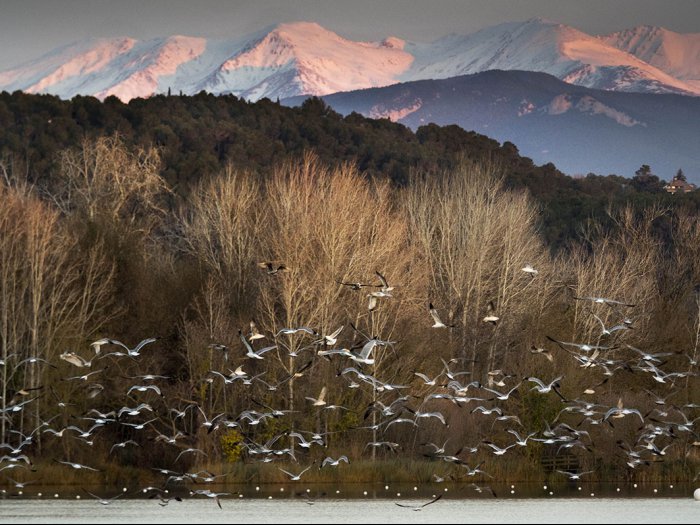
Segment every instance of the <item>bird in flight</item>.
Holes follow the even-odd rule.
[[[375,271],[375,273],[378,277],[380,281],[381,285],[381,291],[385,292],[389,292],[393,290],[393,287],[390,287],[385,277],[379,271]]]
[[[625,408],[622,401],[622,398],[619,398],[618,402],[616,407],[610,408],[605,414],[603,418],[603,422],[608,422],[609,418],[621,418],[627,415],[633,414],[637,415],[640,419],[642,424],[644,424],[644,418],[641,413],[638,409],[633,409]]]
[[[126,395],[130,395],[132,391],[145,392],[151,390],[160,396],[163,395],[160,389],[155,385],[132,385],[128,390]]]
[[[74,376],[62,379],[65,381],[69,381],[78,380],[87,381],[89,377],[93,375],[98,374],[106,370],[108,368],[104,368],[102,369],[90,372],[80,376]]]
[[[67,461],[54,460],[57,462],[66,465],[70,466],[74,469],[79,470],[87,470],[96,472],[100,472],[100,470],[84,465],[78,463],[74,463]]]
[[[495,326],[500,319],[495,313],[495,306],[493,302],[494,301],[490,301],[487,306],[487,315],[483,318],[483,322],[491,323]]]
[[[323,406],[327,404],[325,400],[325,398],[327,390],[326,386],[323,386],[318,397],[318,398],[307,397],[304,399],[306,399],[313,402],[313,406]]]
[[[61,354],[60,353],[59,358],[77,367],[82,368],[89,368],[92,364],[92,360],[89,361],[85,359],[73,352],[65,352]]]
[[[248,335],[248,340],[251,342],[257,339],[266,338],[264,334],[260,333],[254,320],[251,319],[250,324],[250,332]]]
[[[454,325],[447,325],[442,322],[436,310],[431,301],[429,304],[429,312],[434,322],[431,328],[445,328],[449,327],[450,328],[454,327]]]
[[[369,287],[380,288],[384,285],[380,284],[373,284],[357,282],[347,282],[341,281],[336,279],[336,282],[341,285],[346,286],[353,290],[357,291],[361,290],[361,288],[365,287]]]
[[[443,494],[439,494],[430,501],[426,503],[418,505],[419,506],[401,504],[395,502],[396,505],[403,508],[409,508],[415,511],[419,511],[426,507],[427,506],[432,504],[436,502],[442,498]]]
[[[101,505],[106,506],[110,504],[118,498],[125,494],[124,493],[120,493],[113,497],[108,499],[104,498],[103,498],[84,489],[83,490],[84,492],[99,502]]]
[[[557,468],[556,472],[566,475],[569,479],[571,481],[575,481],[580,480],[583,475],[592,473],[595,471],[587,471],[578,473],[559,470]]]
[[[192,495],[202,495],[214,499],[220,509],[222,508],[220,501],[220,496],[230,495],[230,493],[215,493],[207,489],[204,490],[197,490],[189,492]]]
[[[544,348],[535,346],[536,345],[531,345],[530,349],[530,353],[535,354],[541,354],[551,362],[553,362],[553,354],[548,350]]]
[[[299,481],[304,473],[310,469],[315,462],[315,460],[312,464],[303,470],[298,474],[294,474],[280,468],[278,469],[280,470],[289,476],[291,481]]]
[[[628,330],[633,329],[630,320],[626,320],[621,323],[608,328],[604,324],[602,319],[593,312],[593,317],[598,321],[601,326],[601,335],[610,335],[615,332],[621,330]]]
[[[272,261],[264,261],[257,263],[259,267],[266,269],[268,274],[271,275],[277,274],[279,272],[285,272],[290,270],[286,265],[273,263]]]
[[[341,461],[343,461],[347,463],[349,463],[347,456],[343,455],[336,459],[335,459],[331,457],[327,457],[324,459],[320,468],[322,468],[327,465],[334,466],[338,466]]]
[[[539,272],[532,265],[528,263],[520,270],[528,274],[532,277],[534,278]]]
[[[600,297],[594,297],[590,296],[584,297],[580,297],[574,296],[573,299],[580,300],[591,301],[598,304],[605,304],[612,307],[616,305],[619,306],[634,307],[637,305],[632,304],[622,301],[606,298]]]
[[[247,352],[246,356],[250,358],[261,360],[264,359],[261,355],[273,349],[277,348],[277,345],[268,346],[257,351],[258,352],[254,351],[251,345],[248,341],[240,329],[239,332],[239,336]]]
[[[570,346],[575,347],[582,351],[586,352],[590,352],[592,350],[609,350],[613,348],[609,346],[593,345],[584,343],[584,344],[572,342],[568,342],[560,341],[551,337],[548,335],[546,335],[547,339],[555,343],[565,350],[564,346]]]
[[[121,352],[116,352],[106,355],[105,357],[110,355],[119,357],[123,356],[127,356],[133,358],[140,356],[140,352],[146,345],[157,341],[157,338],[152,337],[143,340],[138,343],[132,350],[128,346],[121,342],[113,339],[108,339],[107,343],[116,345],[120,346],[126,350],[128,354],[124,354]]]

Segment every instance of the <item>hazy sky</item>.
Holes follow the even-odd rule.
[[[360,40],[379,40],[390,35],[417,41],[430,41],[450,33],[466,34],[501,22],[525,20],[534,17],[542,17],[573,26],[590,34],[602,34],[643,24],[662,26],[681,33],[700,32],[700,0],[384,0],[0,0],[0,71],[38,57],[59,46],[88,37],[130,36],[141,39],[176,34],[210,37],[232,37],[253,32],[275,23],[300,20],[315,21],[345,37]]]

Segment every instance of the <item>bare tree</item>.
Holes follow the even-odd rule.
[[[240,309],[251,302],[247,295],[255,253],[259,251],[260,233],[264,227],[266,210],[262,202],[261,190],[257,181],[251,174],[238,172],[229,165],[223,173],[198,185],[181,216],[182,243],[184,250],[203,264],[207,272],[216,277],[224,288],[224,292],[230,296],[231,303]]]
[[[323,165],[312,155],[306,155],[300,162],[288,164],[276,172],[266,186],[265,203],[269,211],[269,225],[261,235],[259,260],[285,265],[285,271],[270,275],[260,269],[258,310],[261,325],[275,334],[280,328],[310,326],[320,334],[329,334],[339,326],[352,322],[369,334],[390,338],[396,326],[399,310],[415,299],[414,290],[419,287],[414,277],[403,219],[393,210],[389,184],[367,182],[352,165],[333,168]],[[377,270],[394,285],[393,296],[379,299],[377,308],[370,310],[367,288],[350,290],[338,282],[378,283]],[[309,341],[296,336],[281,335],[281,345],[293,351]],[[292,375],[295,371],[295,360],[282,351],[278,356],[286,374]],[[295,382],[293,377],[287,384],[290,408],[294,408]],[[360,336],[348,328],[343,337],[350,337],[350,345]],[[328,377],[318,377],[311,385],[320,385]],[[381,366],[381,354],[374,365]]]
[[[480,361],[493,368],[498,351],[503,359],[508,348],[507,341],[524,338],[523,330],[533,331],[540,321],[553,293],[553,265],[536,231],[538,216],[537,209],[526,195],[506,190],[497,167],[487,163],[465,163],[455,171],[441,176],[424,176],[415,179],[406,192],[405,207],[411,234],[428,267],[429,284],[427,295],[444,308],[449,324],[457,323],[459,337],[457,353],[458,357]],[[490,304],[499,320],[493,324],[483,323]],[[537,279],[522,271],[527,264],[538,270]]]
[[[59,208],[66,215],[79,212],[92,221],[105,217],[114,224],[122,223],[149,234],[158,224],[165,211],[162,198],[169,193],[169,188],[160,174],[161,161],[159,151],[154,148],[129,150],[118,135],[93,139],[84,139],[79,149],[61,151],[59,158],[59,172],[51,194]]]
[[[18,362],[29,357],[48,361],[56,357],[58,348],[64,344],[82,344],[118,311],[107,312],[112,302],[113,280],[113,266],[108,263],[99,245],[83,252],[79,250],[77,237],[60,223],[58,213],[39,200],[26,186],[15,186],[0,185],[3,206],[0,212],[0,245],[3,249],[0,277],[0,301],[2,305],[0,337],[4,359],[14,353]],[[9,368],[16,373],[8,377],[8,367],[3,367],[5,394],[2,402],[7,404],[7,390],[11,384],[15,388],[37,388],[48,382],[48,371],[41,360],[28,366]],[[37,401],[34,406],[34,423],[38,424],[40,405]]]
[[[598,222],[590,224],[584,232],[584,242],[573,247],[563,263],[574,282],[571,286],[574,297],[602,297],[637,305],[633,310],[622,311],[603,304],[582,300],[573,301],[573,319],[570,336],[585,340],[599,340],[601,333],[600,321],[591,314],[596,314],[604,324],[622,322],[626,316],[633,318],[635,327],[634,338],[642,340],[652,335],[649,329],[656,300],[659,296],[660,254],[660,241],[653,231],[653,222],[665,212],[663,208],[653,207],[638,215],[630,208],[608,212],[616,225],[612,231],[604,231]]]

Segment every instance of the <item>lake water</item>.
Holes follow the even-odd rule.
[[[118,499],[106,506],[95,500],[35,499],[0,499],[0,523],[148,523],[383,523],[633,523],[700,523],[700,502],[694,500],[691,493],[686,497],[628,498],[592,497],[588,495],[572,498],[560,498],[452,499],[445,497],[419,511],[398,507],[395,503],[418,505],[430,500],[403,496],[384,499],[338,499],[326,497],[309,500],[303,499],[226,498],[221,500],[222,510],[213,500],[188,498],[179,503],[173,500],[162,508],[156,500],[138,499]]]

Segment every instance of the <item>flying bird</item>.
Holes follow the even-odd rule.
[[[285,272],[290,270],[286,265],[282,264],[277,264],[271,261],[258,262],[258,266],[267,270],[268,275],[274,275],[280,272]]]
[[[528,274],[532,277],[534,278],[539,272],[532,265],[528,263],[520,270]]]
[[[222,352],[225,361],[228,361],[228,356],[229,348],[225,344],[217,343],[212,343],[208,345],[209,350],[210,349],[218,352]]]
[[[214,499],[220,509],[222,509],[220,501],[220,496],[230,495],[230,493],[216,493],[212,492],[208,489],[204,490],[198,490],[190,492],[191,495],[202,495]]]
[[[246,356],[250,358],[261,360],[265,358],[261,357],[265,353],[278,347],[275,345],[269,346],[261,349],[256,352],[243,334],[241,330],[239,330],[239,336],[246,350]]]
[[[487,315],[482,319],[484,323],[485,322],[493,324],[495,326],[500,319],[495,313],[495,306],[493,302],[494,301],[490,301],[487,306]]]
[[[566,475],[569,479],[569,481],[576,481],[581,479],[581,476],[595,472],[596,471],[588,471],[576,473],[577,472],[571,472],[559,470],[557,468],[556,472]]]
[[[105,357],[110,355],[119,357],[123,356],[127,356],[133,358],[141,356],[140,352],[146,345],[157,341],[157,338],[151,337],[152,338],[147,338],[141,341],[132,349],[123,343],[119,341],[112,339],[108,339],[108,343],[120,346],[128,352],[125,354],[118,352],[107,354]]]
[[[348,287],[353,290],[358,291],[362,289],[360,288],[367,287],[373,287],[380,288],[384,285],[380,284],[372,284],[357,282],[344,282],[336,279],[337,283]]]
[[[573,299],[580,300],[591,301],[598,304],[605,304],[612,307],[616,305],[621,306],[631,307],[635,307],[637,305],[632,304],[622,301],[606,298],[600,297],[594,297],[590,296],[586,297],[580,297],[574,296]]]
[[[409,508],[415,511],[419,511],[426,507],[427,506],[432,504],[436,502],[442,498],[443,494],[438,494],[435,498],[428,502],[417,506],[401,504],[402,503],[397,503],[395,502],[396,505],[403,508]]]
[[[610,335],[615,332],[621,330],[629,330],[633,329],[630,321],[615,325],[609,328],[607,328],[600,317],[593,313],[593,317],[598,321],[601,326],[601,335]]]
[[[128,390],[126,395],[130,395],[132,391],[145,392],[151,390],[160,396],[163,395],[160,389],[155,385],[132,385]]]
[[[89,368],[92,364],[92,360],[89,361],[85,359],[73,352],[65,352],[61,354],[60,353],[59,358],[77,367],[82,368]]]
[[[429,304],[429,312],[434,322],[431,328],[447,328],[447,327],[451,328],[456,325],[447,325],[442,322],[436,310],[431,301]]]
[[[250,332],[248,335],[248,340],[251,342],[257,339],[265,338],[265,335],[264,335],[258,331],[255,321],[251,319],[250,324]]]
[[[55,461],[62,464],[67,465],[77,470],[87,470],[96,472],[100,472],[100,470],[81,464],[67,461],[53,460]]]
[[[541,354],[551,362],[553,362],[553,354],[548,350],[544,348],[535,346],[536,345],[531,345],[530,349],[530,353],[535,354]]]
[[[315,460],[312,464],[303,470],[298,474],[294,474],[285,470],[281,468],[278,469],[289,476],[291,481],[298,481],[300,480],[302,475],[310,469],[315,462]]]
[[[110,344],[110,339],[108,338],[102,338],[90,344],[90,345],[93,349],[96,355],[99,355],[101,352],[101,347],[106,344]]]
[[[322,468],[327,465],[334,466],[338,466],[341,461],[343,461],[347,463],[349,463],[347,456],[343,455],[336,459],[335,459],[331,457],[326,457],[323,461],[319,469]]]
[[[83,490],[84,492],[99,502],[101,505],[106,506],[110,504],[118,498],[124,495],[124,493],[122,492],[111,498],[107,499],[94,494],[84,489]]]
[[[304,399],[306,399],[313,402],[313,406],[323,406],[327,404],[325,400],[326,393],[327,391],[327,387],[323,386],[318,397],[318,398],[307,397]]]
[[[379,271],[375,271],[375,273],[378,277],[380,279],[381,287],[381,291],[385,292],[389,292],[393,290],[395,288],[389,286],[387,281],[385,277]]]

